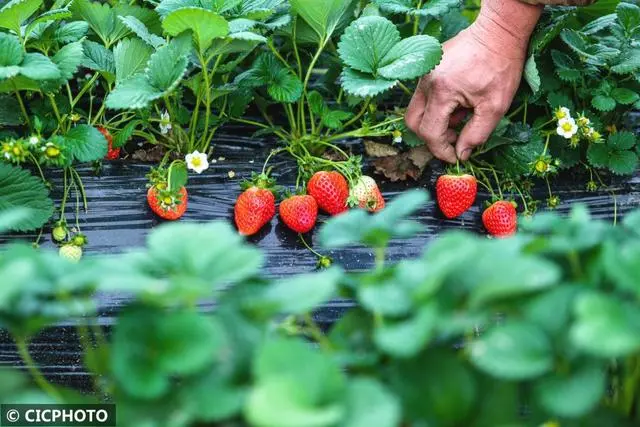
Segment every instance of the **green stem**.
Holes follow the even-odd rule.
[[[317,257],[319,258],[323,258],[323,255],[314,250],[306,241],[304,238],[302,233],[298,233],[298,235],[301,241],[305,247]]]
[[[86,91],[90,89],[98,78],[99,77],[99,73],[95,73],[90,80],[86,83],[85,84],[76,97],[71,100],[71,108],[73,109],[76,104],[78,103],[81,98],[86,92]]]
[[[414,36],[418,34],[419,25],[420,19],[420,15],[418,14],[416,14],[413,26],[413,34]],[[420,0],[417,5],[417,10],[421,9],[422,3],[423,3],[422,0]]]
[[[399,86],[407,95],[412,96],[413,94],[409,88],[402,83],[403,82],[398,81],[398,84]]]
[[[57,389],[50,383],[46,379],[36,365],[29,352],[26,340],[22,338],[17,338],[16,343],[18,351],[23,361],[35,382],[39,387],[55,400],[61,402],[63,400]]]
[[[86,214],[88,210],[88,205],[86,196],[86,192],[81,178],[76,169],[72,167],[70,169],[73,177],[74,175],[75,177],[75,182],[76,182],[81,196],[83,201],[83,206]]]
[[[54,97],[50,94],[47,95],[47,96],[51,105],[55,115],[58,122],[58,128],[59,130],[62,124],[62,119]]]
[[[371,100],[370,98],[367,98],[363,104],[363,105],[360,111],[350,120],[343,125],[343,129],[347,128],[352,124],[359,120],[366,112],[370,104]]]
[[[376,247],[375,250],[375,265],[377,270],[381,270],[384,266],[385,262],[386,247]]]
[[[331,342],[317,325],[310,314],[306,313],[304,317],[306,323],[308,327],[307,330],[312,339],[314,339],[322,349],[327,350],[331,350],[332,346]]]
[[[17,99],[20,107],[20,109],[25,119],[27,125],[31,130],[31,122],[24,103],[17,89],[16,88],[14,92],[15,94]]]

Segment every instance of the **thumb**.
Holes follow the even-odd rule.
[[[457,141],[456,152],[459,159],[465,162],[469,158],[474,148],[486,142],[498,125],[503,115],[494,110],[478,107],[469,121],[462,130]]]

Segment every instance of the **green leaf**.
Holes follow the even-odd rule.
[[[116,73],[117,83],[122,82],[144,71],[153,51],[151,47],[140,39],[135,38],[131,39],[125,39],[119,42],[113,50],[113,54]],[[171,66],[168,62],[165,66]]]
[[[17,100],[14,96],[4,95],[0,95],[0,125],[7,126],[17,126],[23,124],[24,118],[20,110],[20,106]]]
[[[161,37],[155,34],[151,33],[144,23],[137,18],[133,16],[119,16],[120,21],[143,41],[151,46],[156,49],[165,44],[165,40]]]
[[[13,221],[9,228],[14,231],[28,231],[37,229],[45,224],[49,219],[53,213],[54,208],[52,200],[49,197],[49,192],[41,180],[33,176],[27,171],[18,167],[4,163],[0,163],[0,212],[4,213],[12,211],[16,209],[24,208],[28,209],[28,215],[18,220]]]
[[[566,28],[561,31],[560,37],[579,57],[584,58],[586,63],[598,66],[602,66],[606,65],[607,61],[612,59],[618,56],[620,52],[616,49],[599,44],[590,44],[586,36],[580,32],[567,28]]]
[[[470,355],[471,361],[478,369],[493,377],[510,380],[524,380],[536,378],[548,372],[553,366],[553,353],[550,341],[543,331],[532,324],[513,321],[490,329],[485,335],[474,341],[471,345],[471,351]]]
[[[94,127],[87,125],[78,125],[70,130],[64,137],[64,139],[74,159],[79,162],[89,162],[103,159],[107,153],[107,142],[103,135]]]
[[[343,272],[339,269],[333,268],[322,272],[313,274],[300,275],[289,279],[284,279],[269,286],[264,295],[265,302],[269,304],[273,304],[279,313],[294,314],[303,314],[308,313],[318,306],[329,301],[332,297],[336,296],[339,282],[343,276]]]
[[[0,33],[0,78],[10,78],[20,74],[20,64],[22,63],[25,54],[19,40],[16,36],[4,33]]]
[[[9,231],[14,227],[18,227],[21,222],[28,221],[32,213],[30,209],[22,207],[18,207],[4,211],[0,211],[0,233],[3,233]]]
[[[348,120],[353,117],[353,113],[345,111],[339,110],[333,110],[331,111],[327,110],[326,113],[321,115],[321,120],[324,125],[331,129],[338,129],[342,127],[344,121]]]
[[[84,59],[82,65],[87,68],[111,76],[115,79],[116,70],[114,57],[112,52],[99,44],[91,41],[85,40],[83,44]]]
[[[376,380],[362,377],[353,379],[348,385],[346,399],[346,412],[344,420],[337,426],[342,427],[370,427],[375,425],[377,427],[397,427],[401,421],[401,407],[398,398]]]
[[[531,89],[535,93],[540,90],[541,82],[540,76],[538,70],[535,60],[535,56],[531,55],[527,61],[525,65],[524,72],[524,76]]]
[[[381,76],[390,79],[397,79],[401,80],[418,78],[434,69],[441,59],[442,55],[442,49],[439,42],[435,38],[423,35],[406,38],[394,45],[392,49],[383,57],[378,72]]]
[[[623,50],[616,62],[611,68],[612,71],[617,74],[626,74],[635,72],[640,70],[640,48],[628,48],[630,49]]]
[[[616,102],[614,98],[604,95],[597,95],[593,98],[591,103],[593,107],[599,111],[604,112],[608,112],[614,110],[616,106]]]
[[[389,386],[400,399],[403,406],[403,413],[405,420],[410,425],[419,425],[424,422],[428,425],[455,426],[466,426],[469,418],[474,409],[479,392],[474,375],[458,355],[452,351],[444,350],[439,345],[413,358],[390,361],[388,366]]]
[[[52,9],[45,12],[40,15],[28,24],[24,31],[25,37],[30,38],[34,29],[41,25],[54,21],[58,21],[69,18],[73,15],[68,8],[62,8],[60,9]]]
[[[21,65],[20,74],[28,78],[35,80],[52,80],[60,78],[60,71],[56,65],[51,60],[51,59],[41,54],[35,53],[27,53]]]
[[[544,409],[554,416],[565,418],[577,418],[585,416],[595,408],[605,393],[605,369],[599,364],[591,362],[577,367],[571,372],[566,374],[556,373],[537,382],[534,391],[537,400]]]
[[[252,88],[258,87],[266,85],[269,95],[277,102],[289,103],[297,101],[302,94],[302,83],[299,78],[283,66],[273,54],[262,54],[255,61],[251,69],[237,76],[235,82],[240,86]]]
[[[212,364],[214,355],[221,350],[225,340],[225,331],[216,319],[184,309],[180,309],[168,312],[162,309],[130,305],[120,317],[114,331],[111,352],[111,369],[116,380],[128,394],[136,398],[150,399],[159,397],[169,389],[174,376],[179,375],[191,375],[203,370]]]
[[[86,22],[82,21],[77,21],[66,23],[57,28],[54,35],[55,40],[61,43],[69,43],[73,42],[78,41],[84,37],[88,33],[89,26]]]
[[[74,0],[69,7],[75,16],[82,18],[103,42],[109,42],[115,30],[115,16],[112,9],[108,4],[89,1],[91,0]]]
[[[460,5],[460,0],[431,0],[427,2],[424,2],[420,8],[414,7],[411,0],[374,0],[374,3],[380,7],[380,9],[386,12],[398,14],[406,14],[416,16],[434,17],[435,18],[443,16],[452,9]]]
[[[615,358],[622,357],[632,354],[640,349],[640,336],[637,332],[640,325],[640,312],[636,306],[607,295],[593,292],[579,297],[576,302],[574,309],[576,320],[570,331],[571,340],[575,346],[590,355],[603,358]]]
[[[581,66],[574,61],[574,59],[568,55],[560,51],[556,50],[552,50],[551,53],[552,59],[556,67],[555,71],[558,76],[564,81],[571,82],[576,82],[581,79],[582,75],[580,70]]]
[[[640,26],[640,7],[634,4],[624,2],[620,2],[616,8],[616,12],[619,21],[622,25],[628,34],[630,34]]]
[[[391,52],[393,47],[401,40],[399,32],[393,23],[386,18],[373,16],[358,19],[351,24],[345,31],[339,42],[338,49],[340,57],[345,64],[355,70],[366,73],[375,74],[382,63],[385,56]],[[391,78],[395,80],[396,76]]]
[[[411,318],[400,321],[385,320],[380,326],[376,327],[374,334],[374,340],[377,346],[386,353],[392,356],[400,358],[408,358],[413,357],[423,349],[436,330],[439,313],[436,305],[432,303],[419,308]]]
[[[611,97],[618,103],[624,105],[630,105],[634,103],[640,99],[640,95],[634,91],[626,88],[614,88],[611,93]]]
[[[222,17],[209,10],[198,8],[183,8],[174,11],[167,15],[162,24],[165,31],[172,36],[176,36],[185,31],[190,30],[193,32],[193,38],[201,54],[203,54],[211,45],[214,39],[226,37],[229,32],[229,26],[226,20]]]
[[[17,34],[21,33],[20,29],[23,24],[30,17],[39,9],[43,2],[42,0],[11,0],[0,9],[0,28],[5,28],[13,31]]]
[[[626,131],[621,131],[614,134],[610,135],[607,141],[607,145],[614,149],[619,150],[630,150],[636,146],[636,137],[634,133]]]
[[[345,68],[341,76],[341,84],[344,90],[349,94],[363,98],[372,97],[393,88],[398,84],[398,80],[388,80],[380,77],[375,78],[367,74],[356,71],[349,68]]]
[[[169,168],[168,175],[168,186],[171,191],[178,191],[187,184],[188,178],[188,173],[187,168],[185,163],[181,161],[172,162]]]
[[[280,339],[270,339],[258,350],[253,369],[255,380],[255,385],[245,405],[245,417],[250,424],[257,427],[333,427],[344,417],[345,411],[341,398],[345,392],[345,384],[344,377],[334,359],[325,354],[315,351],[308,345],[300,341]]]
[[[83,44],[80,42],[74,42],[64,46],[56,53],[52,59],[60,71],[62,79],[66,81],[71,79],[77,71],[83,61],[84,57]]]
[[[188,62],[186,55],[175,42],[165,46],[159,49],[151,56],[147,65],[147,76],[150,83],[153,87],[165,93],[174,89],[183,78],[187,68]]]
[[[423,226],[408,218],[411,214],[424,206],[428,199],[428,194],[421,190],[411,190],[403,193],[390,201],[382,211],[372,215],[363,210],[353,210],[333,218],[321,228],[319,237],[321,245],[327,248],[337,248],[357,244],[362,244],[373,247],[385,247],[392,237],[408,237],[421,230]]]
[[[336,29],[353,2],[353,0],[316,0],[312,1],[302,0],[290,0],[293,15],[299,15],[310,26],[320,39],[324,40],[328,40]]]

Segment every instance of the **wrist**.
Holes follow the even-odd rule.
[[[526,57],[529,39],[543,10],[543,6],[529,4],[519,0],[482,0],[480,13],[470,30],[477,40],[495,52],[506,57],[515,58],[522,58]]]

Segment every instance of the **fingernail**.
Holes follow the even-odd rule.
[[[471,148],[467,148],[460,153],[458,154],[458,158],[463,161],[466,161],[469,157],[471,154],[472,150]]]

